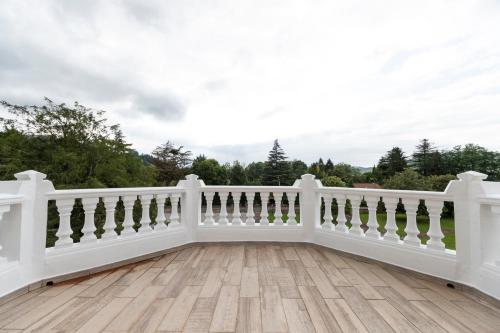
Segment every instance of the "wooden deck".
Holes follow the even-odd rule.
[[[500,309],[477,296],[442,286],[435,282],[371,263],[364,262],[328,249],[306,245],[273,245],[241,244],[196,246],[141,262],[91,276],[70,281],[32,291],[0,305],[0,332],[15,332],[22,330],[41,332],[73,332],[123,331],[146,332],[160,331],[177,332],[393,332],[500,332]]]

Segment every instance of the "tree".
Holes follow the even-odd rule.
[[[188,167],[191,162],[191,151],[185,151],[183,146],[176,147],[172,142],[168,141],[166,143],[155,148],[152,153],[153,158],[151,162],[158,169],[158,181],[162,184],[169,186],[175,186],[179,180],[183,179],[189,170]]]
[[[409,190],[428,190],[428,185],[425,178],[421,174],[409,168],[401,172],[397,173],[393,176],[386,180],[384,184],[384,188],[388,189]]]
[[[262,185],[262,179],[264,172],[265,167],[265,163],[263,162],[251,162],[245,169],[248,184],[251,185]]]
[[[404,171],[407,167],[407,158],[401,148],[397,147],[393,147],[392,149],[387,152],[384,156],[380,158],[377,167],[379,173],[384,179],[394,175],[395,174]]]
[[[231,167],[230,170],[230,185],[246,185],[247,183],[247,179],[245,171],[245,168],[237,161],[235,161]]]
[[[335,164],[332,170],[329,174],[329,175],[338,177],[344,181],[348,186],[352,186],[355,180],[359,179],[361,178],[361,174],[359,170],[348,164],[344,163],[337,163],[339,164]]]
[[[288,162],[287,164],[287,158],[284,151],[279,144],[277,138],[274,142],[273,147],[269,153],[267,162],[266,163],[263,176],[263,184],[266,185],[276,185],[274,186],[287,185],[290,181],[290,167]]]
[[[442,153],[443,164],[445,173],[457,175],[456,174],[471,170],[481,172],[487,174],[489,180],[500,180],[500,153],[498,152],[490,151],[483,147],[472,144],[467,144],[464,146],[456,146],[451,150]]]
[[[321,179],[323,186],[332,187],[346,187],[346,183],[343,180],[336,176],[326,176],[325,178]]]
[[[294,160],[290,163],[291,173],[291,179],[293,182],[298,179],[300,179],[303,174],[307,173],[308,166],[302,161],[300,160]]]
[[[416,147],[415,151],[412,155],[412,165],[414,169],[424,176],[428,176],[433,174],[437,174],[441,173],[441,155],[436,149],[431,142],[427,139],[422,139]]]
[[[11,179],[16,172],[32,169],[45,173],[57,188],[148,186],[155,185],[155,167],[146,165],[125,140],[119,125],[108,125],[105,116],[105,111],[97,111],[86,107],[76,102],[71,106],[64,104],[56,104],[46,97],[42,105],[24,106],[11,104],[5,101],[0,102],[13,118],[1,118],[0,122],[3,126],[0,135],[0,179]]]
[[[192,172],[197,175],[208,185],[228,185],[229,181],[229,177],[227,168],[225,166],[221,166],[215,159],[202,159],[193,162],[192,167]]]
[[[324,168],[326,173],[329,174],[333,169],[334,165],[331,159],[329,158],[328,158],[326,163],[325,164],[325,168]]]

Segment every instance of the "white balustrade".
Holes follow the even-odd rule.
[[[440,220],[444,202],[440,200],[425,200],[425,204],[429,213],[429,220],[430,226],[427,234],[430,238],[427,243],[427,247],[438,250],[445,250],[445,245],[443,241],[444,235],[441,228],[441,224]]]
[[[165,203],[168,196],[167,194],[157,194],[155,197],[157,206],[157,210],[156,223],[154,229],[156,231],[166,230],[167,229],[165,211]]]
[[[399,242],[400,238],[397,233],[398,229],[396,221],[396,211],[399,200],[398,198],[388,197],[383,199],[386,210],[387,221],[385,226],[386,232],[384,235],[383,239],[392,242]]]
[[[259,220],[260,225],[267,225],[269,224],[268,215],[268,207],[269,193],[260,192],[261,204],[261,209],[260,218],[260,222]]]
[[[419,204],[419,199],[408,199],[404,198],[403,203],[406,211],[407,221],[406,226],[404,230],[407,234],[404,238],[404,243],[413,246],[420,246],[422,241],[418,238],[419,232],[417,224],[417,212]]]
[[[128,196],[123,196],[122,199],[124,206],[125,215],[123,223],[123,229],[120,235],[122,236],[126,236],[133,235],[137,232],[133,229],[134,224],[133,215],[133,211],[134,205],[137,199],[137,195],[126,195]]]
[[[345,209],[346,199],[345,195],[336,194],[335,197],[337,203],[338,211],[337,220],[337,224],[335,228],[336,231],[341,232],[348,232],[348,229],[346,225],[347,219],[345,213]]]
[[[107,196],[103,198],[103,201],[105,208],[106,215],[104,227],[104,232],[101,237],[103,239],[113,239],[119,237],[115,230],[117,226],[115,218],[115,208],[119,198],[118,196]]]
[[[234,225],[241,225],[242,223],[241,215],[240,210],[240,204],[241,192],[231,192],[231,194],[233,199],[234,211],[233,209],[232,219],[231,223]]]
[[[59,214],[59,227],[56,236],[58,238],[55,244],[56,247],[64,247],[73,245],[73,239],[70,237],[73,232],[71,225],[71,213],[73,209],[74,203],[74,199],[63,199],[59,200],[56,200],[56,204]]]
[[[348,195],[347,199],[348,198],[351,204],[352,209],[351,220],[351,228],[349,229],[349,233],[354,235],[358,235],[359,236],[364,235],[363,231],[361,228],[361,224],[362,224],[359,211],[361,202],[361,196],[359,195]]]
[[[295,199],[298,193],[294,192],[286,192],[287,197],[288,201],[288,219],[287,224],[290,225],[297,225],[296,215],[295,208]]]
[[[213,192],[204,192],[205,197],[206,201],[206,211],[205,215],[204,224],[209,225],[211,225],[215,223],[213,211],[213,200],[215,193]]]
[[[94,220],[94,216],[97,204],[99,200],[98,198],[83,198],[82,201],[85,216],[84,221],[84,225],[82,229],[83,236],[81,237],[80,241],[84,243],[90,242],[98,240],[95,234],[96,228]]]
[[[377,214],[377,207],[379,199],[378,197],[370,196],[366,196],[365,199],[366,202],[368,207],[369,216],[368,223],[367,222],[368,229],[365,233],[366,237],[378,239],[381,237],[379,232],[378,229],[379,223],[378,225]]]
[[[221,202],[221,206],[219,215],[218,224],[223,225],[225,225],[229,223],[227,216],[228,216],[227,209],[227,201],[229,193],[225,192],[222,192],[218,194]]]
[[[153,199],[153,195],[140,195],[139,197],[141,202],[142,208],[142,214],[141,219],[139,223],[140,225],[138,231],[138,232],[142,234],[150,232],[154,231],[153,230],[151,226],[150,211],[151,200]]]
[[[333,219],[332,212],[332,195],[328,194],[324,194],[323,197],[325,210],[324,217],[324,221],[322,225],[323,230],[324,229],[328,229],[328,230],[332,229],[333,223],[332,224]]]
[[[254,206],[254,201],[255,193],[253,192],[246,192],[247,206],[246,220],[245,223],[247,225],[254,225],[255,223],[255,218],[254,209],[253,204]]]
[[[172,194],[170,198],[171,202],[171,206],[170,225],[172,226],[176,226],[180,225],[179,206],[180,197],[182,197],[178,194]]]
[[[274,225],[283,225],[284,223],[283,218],[282,220],[283,213],[282,215],[281,205],[283,193],[281,192],[273,192],[273,195],[275,204],[274,217],[275,217],[274,221]]]

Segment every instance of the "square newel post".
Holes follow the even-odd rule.
[[[205,185],[203,181],[199,179],[197,175],[191,174],[186,176],[186,179],[178,182],[177,186],[183,193],[181,199],[181,208],[182,212],[181,217],[181,224],[186,228],[189,240],[192,241],[196,241],[196,232],[198,225],[201,221],[201,194]]]
[[[305,174],[301,176],[301,179],[295,182],[294,187],[301,187],[300,198],[300,223],[302,223],[304,227],[304,241],[309,242],[314,242],[315,228],[321,228],[320,210],[321,206],[321,196],[318,190],[323,187],[320,181],[315,179],[315,176],[311,174]]]
[[[23,195],[23,200],[21,213],[20,246],[19,258],[20,262],[25,268],[25,277],[27,280],[40,278],[43,274],[43,268],[46,244],[47,220],[48,200],[46,194],[55,190],[51,182],[45,179],[46,175],[36,171],[30,170],[15,174],[16,179],[21,183],[17,194]]]
[[[478,198],[484,194],[482,181],[487,178],[487,175],[472,171],[468,171],[458,175],[459,180],[451,181],[444,193],[453,197],[454,205],[456,247],[457,269],[457,278],[467,283],[475,283],[479,278],[479,270],[482,260],[482,255],[481,251],[482,247],[480,229],[480,204]]]

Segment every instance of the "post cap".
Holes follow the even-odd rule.
[[[479,172],[473,171],[466,171],[468,172],[461,173],[456,176],[460,179],[460,180],[469,182],[476,181],[480,181],[484,180],[489,176],[487,175]]]
[[[16,179],[21,181],[34,180],[38,180],[40,181],[45,179],[46,178],[46,174],[41,173],[34,170],[28,170],[26,171],[20,172],[15,174]]]

